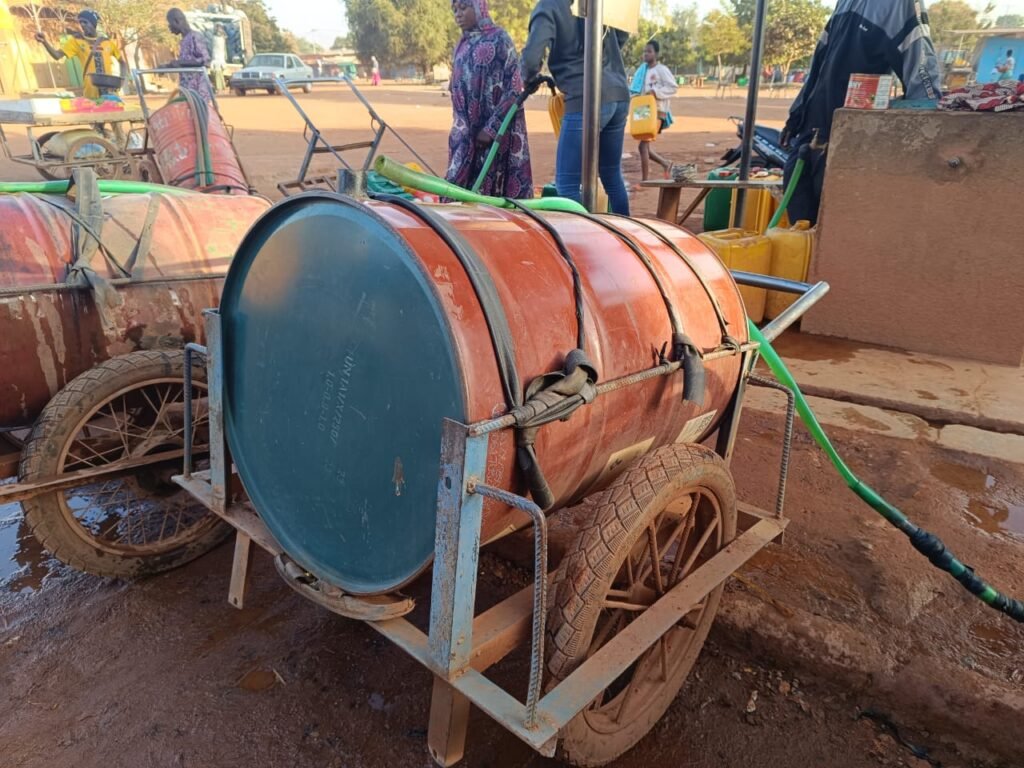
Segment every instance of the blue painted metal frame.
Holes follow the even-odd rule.
[[[429,641],[431,668],[446,679],[464,671],[469,664],[472,647],[472,628],[474,616],[483,503],[483,497],[470,491],[469,486],[473,480],[483,478],[486,470],[488,435],[467,439],[467,426],[447,419],[443,425],[441,469],[438,486],[434,559],[431,596]]]

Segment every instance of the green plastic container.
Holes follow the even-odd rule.
[[[716,231],[726,229],[730,226],[729,222],[731,209],[731,191],[727,189],[712,189],[704,200],[703,228],[705,232]],[[729,180],[737,177],[737,171],[733,168],[718,168],[709,172],[707,179],[712,180]]]

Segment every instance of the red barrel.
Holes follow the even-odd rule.
[[[208,105],[204,115],[197,117],[189,102],[172,98],[170,101],[151,115],[148,124],[148,133],[154,149],[156,164],[165,183],[174,186],[239,194],[249,194],[249,186],[229,135],[216,109]],[[208,149],[212,175],[197,171],[201,149],[200,128],[197,120],[206,120]]]
[[[103,199],[104,221],[99,236],[112,259],[129,270],[130,280],[98,252],[90,265],[97,274],[113,281],[122,303],[107,310],[107,324],[99,315],[91,290],[64,284],[74,257],[71,244],[72,220],[70,213],[37,195],[0,195],[0,372],[0,428],[30,424],[50,398],[71,379],[105,359],[140,349],[175,348],[202,335],[201,311],[218,303],[221,283],[235,250],[250,225],[270,206],[263,198],[196,195],[122,195]],[[145,223],[152,213],[148,252],[138,250]]]
[[[337,196],[308,195],[281,202],[252,228],[231,266],[221,306],[224,327],[226,408],[231,452],[257,510],[288,553],[318,577],[357,594],[394,590],[426,567],[432,554],[443,419],[472,423],[504,414],[510,409],[492,337],[494,314],[489,317],[470,273],[487,273],[510,332],[517,387],[524,389],[541,374],[562,369],[567,354],[578,346],[573,272],[544,224],[524,214],[486,207],[361,205]],[[562,239],[579,272],[582,287],[584,351],[604,381],[650,369],[671,346],[673,331],[662,288],[694,345],[704,353],[747,338],[742,301],[732,277],[713,252],[688,232],[664,222],[550,213],[543,217]],[[707,359],[703,403],[685,399],[682,371],[599,396],[567,419],[541,427],[535,451],[558,508],[607,483],[633,459],[668,443],[700,441],[712,431],[727,408],[740,378],[740,356],[736,354]],[[512,430],[490,435],[486,476],[488,484],[527,493]],[[490,500],[484,507],[482,540],[494,539],[524,524],[525,516]],[[470,270],[455,250],[469,251],[478,267]]]

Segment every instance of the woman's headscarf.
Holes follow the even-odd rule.
[[[474,9],[479,28],[484,29],[495,26],[490,16],[488,0],[461,0],[464,2],[468,2]],[[460,0],[453,0],[452,4],[454,8],[454,4]]]

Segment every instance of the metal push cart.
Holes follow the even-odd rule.
[[[592,747],[593,720],[604,717],[611,727],[628,718],[627,749],[652,727],[658,716],[631,718],[630,709],[652,700],[667,706],[684,682],[707,636],[724,580],[786,529],[783,505],[794,405],[794,395],[777,384],[751,375],[757,352],[756,342],[714,354],[742,356],[740,382],[718,428],[714,452],[695,446],[668,446],[634,463],[611,488],[629,493],[641,508],[668,487],[692,520],[679,537],[670,578],[663,583],[658,548],[665,543],[652,516],[648,538],[615,537],[602,543],[629,566],[638,547],[637,576],[626,589],[589,590],[583,601],[628,617],[623,627],[617,621],[603,641],[583,646],[587,654],[566,665],[566,644],[546,624],[567,608],[562,604],[547,612],[549,582],[547,521],[535,502],[482,482],[490,435],[513,426],[509,416],[469,425],[447,421],[443,427],[428,628],[422,629],[407,617],[415,601],[399,595],[360,599],[318,581],[290,559],[250,503],[236,501],[238,485],[226,442],[221,322],[218,310],[206,310],[206,347],[188,344],[185,354],[204,356],[209,389],[204,414],[209,420],[209,470],[195,471],[191,447],[186,445],[183,474],[173,480],[237,530],[228,602],[241,609],[253,542],[273,556],[279,573],[295,591],[338,614],[363,620],[434,674],[428,737],[429,750],[438,765],[450,766],[462,758],[471,703],[543,755],[552,756],[560,744],[575,765],[599,765],[617,756]],[[777,387],[789,395],[778,500],[771,513],[699,489],[697,481],[676,481],[672,473],[685,453],[717,466],[720,477],[733,453],[747,383]],[[494,499],[527,513],[534,523],[534,583],[477,616],[475,612],[483,499]],[[811,285],[745,273],[733,273],[739,284],[800,294],[798,300],[763,330],[772,341],[828,292],[827,283]],[[519,646],[530,649],[529,691],[522,702],[483,673]],[[598,395],[677,372],[680,363],[666,363],[597,385]],[[591,555],[577,543],[566,557],[563,572]],[[685,537],[699,538],[682,563]],[[651,568],[642,567],[649,543]],[[545,678],[545,642],[549,650]],[[577,542],[587,535],[580,527]],[[706,520],[700,510],[712,510]]]
[[[131,136],[144,122],[143,110],[127,108],[121,111],[95,112],[62,112],[44,107],[59,104],[56,98],[40,98],[0,102],[0,147],[6,159],[19,164],[33,166],[46,180],[68,179],[75,168],[92,167],[102,179],[119,179],[131,176],[133,165]],[[29,154],[14,154],[4,128],[11,125],[25,125],[29,146]]]
[[[307,145],[297,176],[294,180],[279,183],[277,187],[283,196],[287,196],[314,189],[337,191],[336,175],[309,176],[310,166],[315,156],[329,153],[342,169],[352,172],[358,171],[364,173],[370,171],[381,143],[388,133],[397,139],[428,172],[437,175],[430,166],[402,136],[380,116],[348,75],[338,77],[316,78],[309,80],[310,84],[320,83],[343,84],[349,88],[369,114],[371,136],[368,140],[339,145],[331,144],[324,136],[282,80],[277,83],[278,90],[286,97],[304,122],[303,137]],[[366,154],[359,166],[345,158],[343,154],[366,149]]]

